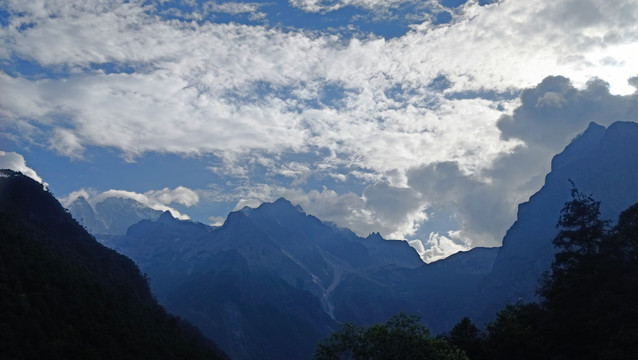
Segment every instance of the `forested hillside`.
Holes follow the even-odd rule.
[[[150,292],[146,279],[131,260],[100,244],[80,226],[42,186],[33,180],[13,171],[3,170],[0,174],[0,350],[2,358],[21,359],[219,359],[226,358],[212,342],[206,339],[191,325],[167,313],[156,302]]]

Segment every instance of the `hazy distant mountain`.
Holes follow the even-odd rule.
[[[348,274],[334,291],[336,317],[341,321],[352,321],[360,324],[369,325],[380,322],[399,312],[419,315],[424,323],[435,333],[448,330],[466,314],[473,314],[478,285],[490,271],[498,250],[497,248],[475,248],[469,251],[457,253],[443,260],[413,268],[394,266],[387,266],[365,272]]]
[[[128,227],[142,220],[149,219],[155,220],[161,215],[162,211],[155,210],[133,199],[118,197],[108,197],[98,202],[93,206],[82,196],[80,196],[68,206],[68,210],[76,220],[86,227],[89,232],[93,234],[118,235],[125,235]]]
[[[27,177],[9,170],[0,170],[0,300],[2,304],[0,314],[0,357],[10,359],[76,359],[97,358],[130,359],[148,358],[159,359],[216,359],[225,357],[193,327],[168,314],[155,301],[143,276],[131,260],[102,245],[83,229],[39,183]]]

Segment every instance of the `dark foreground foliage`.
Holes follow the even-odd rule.
[[[319,344],[314,355],[315,360],[344,359],[366,359],[385,360],[398,359],[413,360],[421,359],[462,360],[467,358],[463,352],[443,340],[431,337],[428,329],[419,323],[419,318],[402,313],[393,317],[384,324],[379,324],[366,328],[357,326],[351,323],[346,323],[336,332]]]
[[[544,344],[551,358],[580,359],[635,359],[638,354],[638,240],[638,204],[633,205],[620,214],[617,225],[609,229],[609,222],[600,220],[600,203],[574,189],[572,201],[568,202],[563,210],[559,223],[561,230],[553,242],[559,250],[552,266],[552,271],[542,279],[539,293],[543,298],[542,304],[546,312],[547,320],[543,325]]]
[[[212,342],[202,337],[196,328],[165,312],[152,297],[145,278],[131,260],[97,243],[60,205],[40,184],[15,172],[1,170],[0,184],[0,358],[15,359],[212,359],[225,358]]]

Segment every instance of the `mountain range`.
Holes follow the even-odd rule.
[[[126,236],[100,236],[101,241],[108,246],[136,260],[142,269],[149,274],[153,291],[168,309],[188,319],[194,319],[204,333],[219,342],[233,358],[308,358],[317,341],[337,328],[333,293],[343,280],[379,269],[392,267],[415,268],[422,265],[419,255],[403,241],[384,241],[377,233],[365,238],[357,237],[353,232],[325,224],[284,199],[280,199],[272,203],[266,203],[255,209],[247,208],[230,214],[223,226],[215,228],[192,222],[177,220],[166,211],[156,221],[146,220],[129,227]]]
[[[133,259],[150,278],[152,291],[168,310],[191,321],[234,359],[309,358],[317,341],[336,329],[339,323],[350,321],[365,325],[382,322],[401,311],[421,316],[422,322],[436,333],[448,330],[465,315],[482,325],[494,318],[495,313],[509,303],[535,300],[539,276],[549,269],[555,252],[552,241],[558,230],[556,226],[562,207],[569,199],[572,186],[600,201],[603,218],[615,219],[622,210],[638,201],[638,123],[618,122],[606,128],[593,123],[552,160],[552,167],[543,187],[518,209],[517,219],[498,248],[476,248],[430,264],[422,263],[418,255],[406,242],[385,240],[375,233],[363,239],[350,231],[322,222],[284,199],[231,213],[222,227],[216,227],[175,219],[168,213],[138,222],[128,227],[125,234],[120,230],[95,234],[100,242]],[[74,216],[80,216],[79,206],[69,207]],[[100,211],[95,207],[96,218],[101,218]]]

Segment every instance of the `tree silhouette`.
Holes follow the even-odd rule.
[[[561,230],[552,242],[559,251],[556,255],[552,270],[556,273],[574,266],[582,264],[587,258],[598,254],[599,248],[608,231],[609,221],[600,219],[600,202],[595,200],[589,195],[585,195],[579,192],[572,182],[572,188],[571,192],[572,200],[566,202],[557,225]]]
[[[572,192],[572,200],[566,203],[558,224],[562,228],[554,240],[557,251],[551,273],[545,274],[538,292],[543,298],[542,304],[547,312],[547,321],[544,328],[544,337],[548,352],[559,358],[598,359],[604,358],[627,359],[637,356],[638,325],[638,312],[634,309],[638,300],[638,268],[636,262],[636,235],[638,231],[638,206],[634,205],[622,213],[616,226],[609,229],[609,221],[600,219],[600,204],[591,197],[583,195],[574,188]]]
[[[543,359],[544,348],[542,332],[546,316],[544,310],[540,305],[533,303],[517,303],[513,305],[509,305],[497,314],[496,319],[487,326],[488,335],[485,342],[486,346],[487,358],[495,360],[506,359]]]
[[[473,323],[469,317],[464,317],[459,323],[455,325],[449,333],[444,335],[443,338],[453,345],[464,351],[470,359],[475,360],[484,359],[483,349],[484,333]]]

